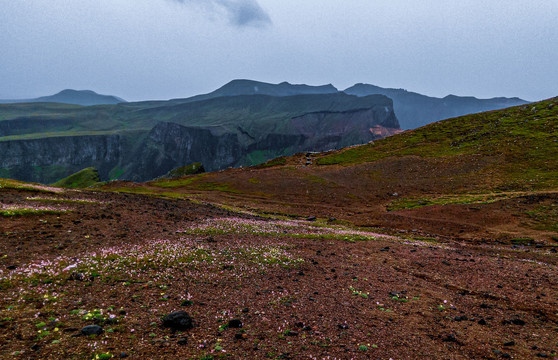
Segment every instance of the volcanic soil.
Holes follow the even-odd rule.
[[[471,242],[457,237],[428,235],[419,231],[354,227],[332,218],[343,218],[343,214],[327,213],[331,218],[306,219],[263,216],[245,211],[237,212],[207,203],[109,192],[8,189],[0,189],[0,202],[5,215],[0,217],[0,357],[7,359],[85,359],[100,358],[163,359],[516,359],[554,358],[558,352],[558,258],[554,247]],[[163,326],[164,315],[183,310],[193,321],[193,328],[181,330]],[[96,325],[99,335],[83,335],[83,327]]]

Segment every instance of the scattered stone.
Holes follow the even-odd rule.
[[[457,343],[458,342],[456,337],[454,336],[456,335],[450,334],[448,335],[443,338],[442,339],[443,342],[453,342]]]
[[[188,343],[188,342],[187,338],[183,338],[185,337],[181,338],[177,341],[178,346],[179,345],[187,345]]]
[[[246,333],[239,332],[235,334],[235,339],[240,340],[244,340],[248,337]]]
[[[503,344],[505,347],[514,346],[515,346],[515,341],[508,341],[510,342],[506,342]]]
[[[348,329],[349,329],[349,325],[345,324],[340,324],[339,323],[338,328],[343,330]]]
[[[15,270],[17,267],[17,265],[10,265],[6,267],[8,268],[6,269],[11,270]]]
[[[478,322],[479,325],[487,325],[487,323],[485,319],[480,319]]]
[[[505,320],[501,322],[505,325],[508,324],[519,325],[517,326],[522,326],[526,324],[525,321],[522,320],[517,318],[515,318],[511,320]]]
[[[163,326],[170,328],[173,330],[180,330],[178,331],[184,330],[193,329],[193,321],[189,314],[184,311],[177,311],[169,314],[163,318]]]
[[[510,354],[508,353],[502,353],[501,357],[505,359],[510,359],[512,358]]]
[[[125,352],[121,352],[120,357],[121,358],[127,358],[129,355]]]
[[[249,308],[245,308],[241,311],[244,313],[248,313],[249,312]]]
[[[36,351],[40,350],[41,346],[37,344],[35,344],[31,346],[31,350]]]
[[[318,219],[314,216],[311,216],[306,219],[308,221],[315,221]]]
[[[389,245],[388,247],[383,248],[379,251],[386,252],[384,251],[389,251],[390,249]]]
[[[93,335],[99,335],[103,333],[103,329],[100,326],[96,325],[88,325],[81,329],[81,334],[86,336]]]
[[[467,321],[468,319],[468,317],[466,316],[458,316],[453,319],[453,320],[458,322],[463,321]]]
[[[548,355],[545,353],[537,353],[536,356],[542,358],[548,358]]]
[[[239,319],[233,319],[229,321],[228,326],[230,328],[242,328],[243,326],[242,321]]]
[[[77,281],[81,281],[85,280],[85,275],[83,273],[73,272],[72,272],[69,278],[69,280]]]
[[[287,330],[285,334],[287,336],[298,336],[299,333],[297,331]]]

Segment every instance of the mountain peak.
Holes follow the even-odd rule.
[[[45,102],[60,103],[86,106],[97,105],[116,104],[125,102],[127,101],[118,97],[110,95],[102,95],[90,90],[83,90],[65,89],[53,95],[40,97],[32,99],[10,100],[0,100],[0,103],[28,103]]]
[[[221,96],[257,95],[255,94],[275,96],[288,96],[306,94],[323,94],[336,93],[339,91],[331,84],[317,86],[313,86],[304,84],[291,84],[285,81],[278,84],[274,84],[268,83],[245,79],[237,79],[231,81],[208,95]]]

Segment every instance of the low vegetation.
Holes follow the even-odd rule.
[[[80,171],[56,182],[52,185],[54,186],[66,188],[87,188],[92,186],[101,184],[100,178],[97,169],[90,167],[92,168],[87,168]]]

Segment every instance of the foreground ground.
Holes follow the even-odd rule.
[[[96,358],[167,359],[506,359],[556,358],[558,351],[558,255],[549,236],[535,246],[530,240],[510,242],[470,241],[458,237],[428,235],[421,231],[350,227],[333,219],[304,219],[272,218],[184,200],[101,192],[59,191],[51,188],[22,189],[5,187],[0,190],[0,358],[41,359],[87,359]],[[188,312],[194,320],[194,329],[178,332],[162,327],[161,317],[179,309]],[[95,324],[104,328],[101,335],[80,336],[81,328]],[[518,198],[482,205],[489,207],[522,206]],[[543,201],[555,201],[551,192]]]

